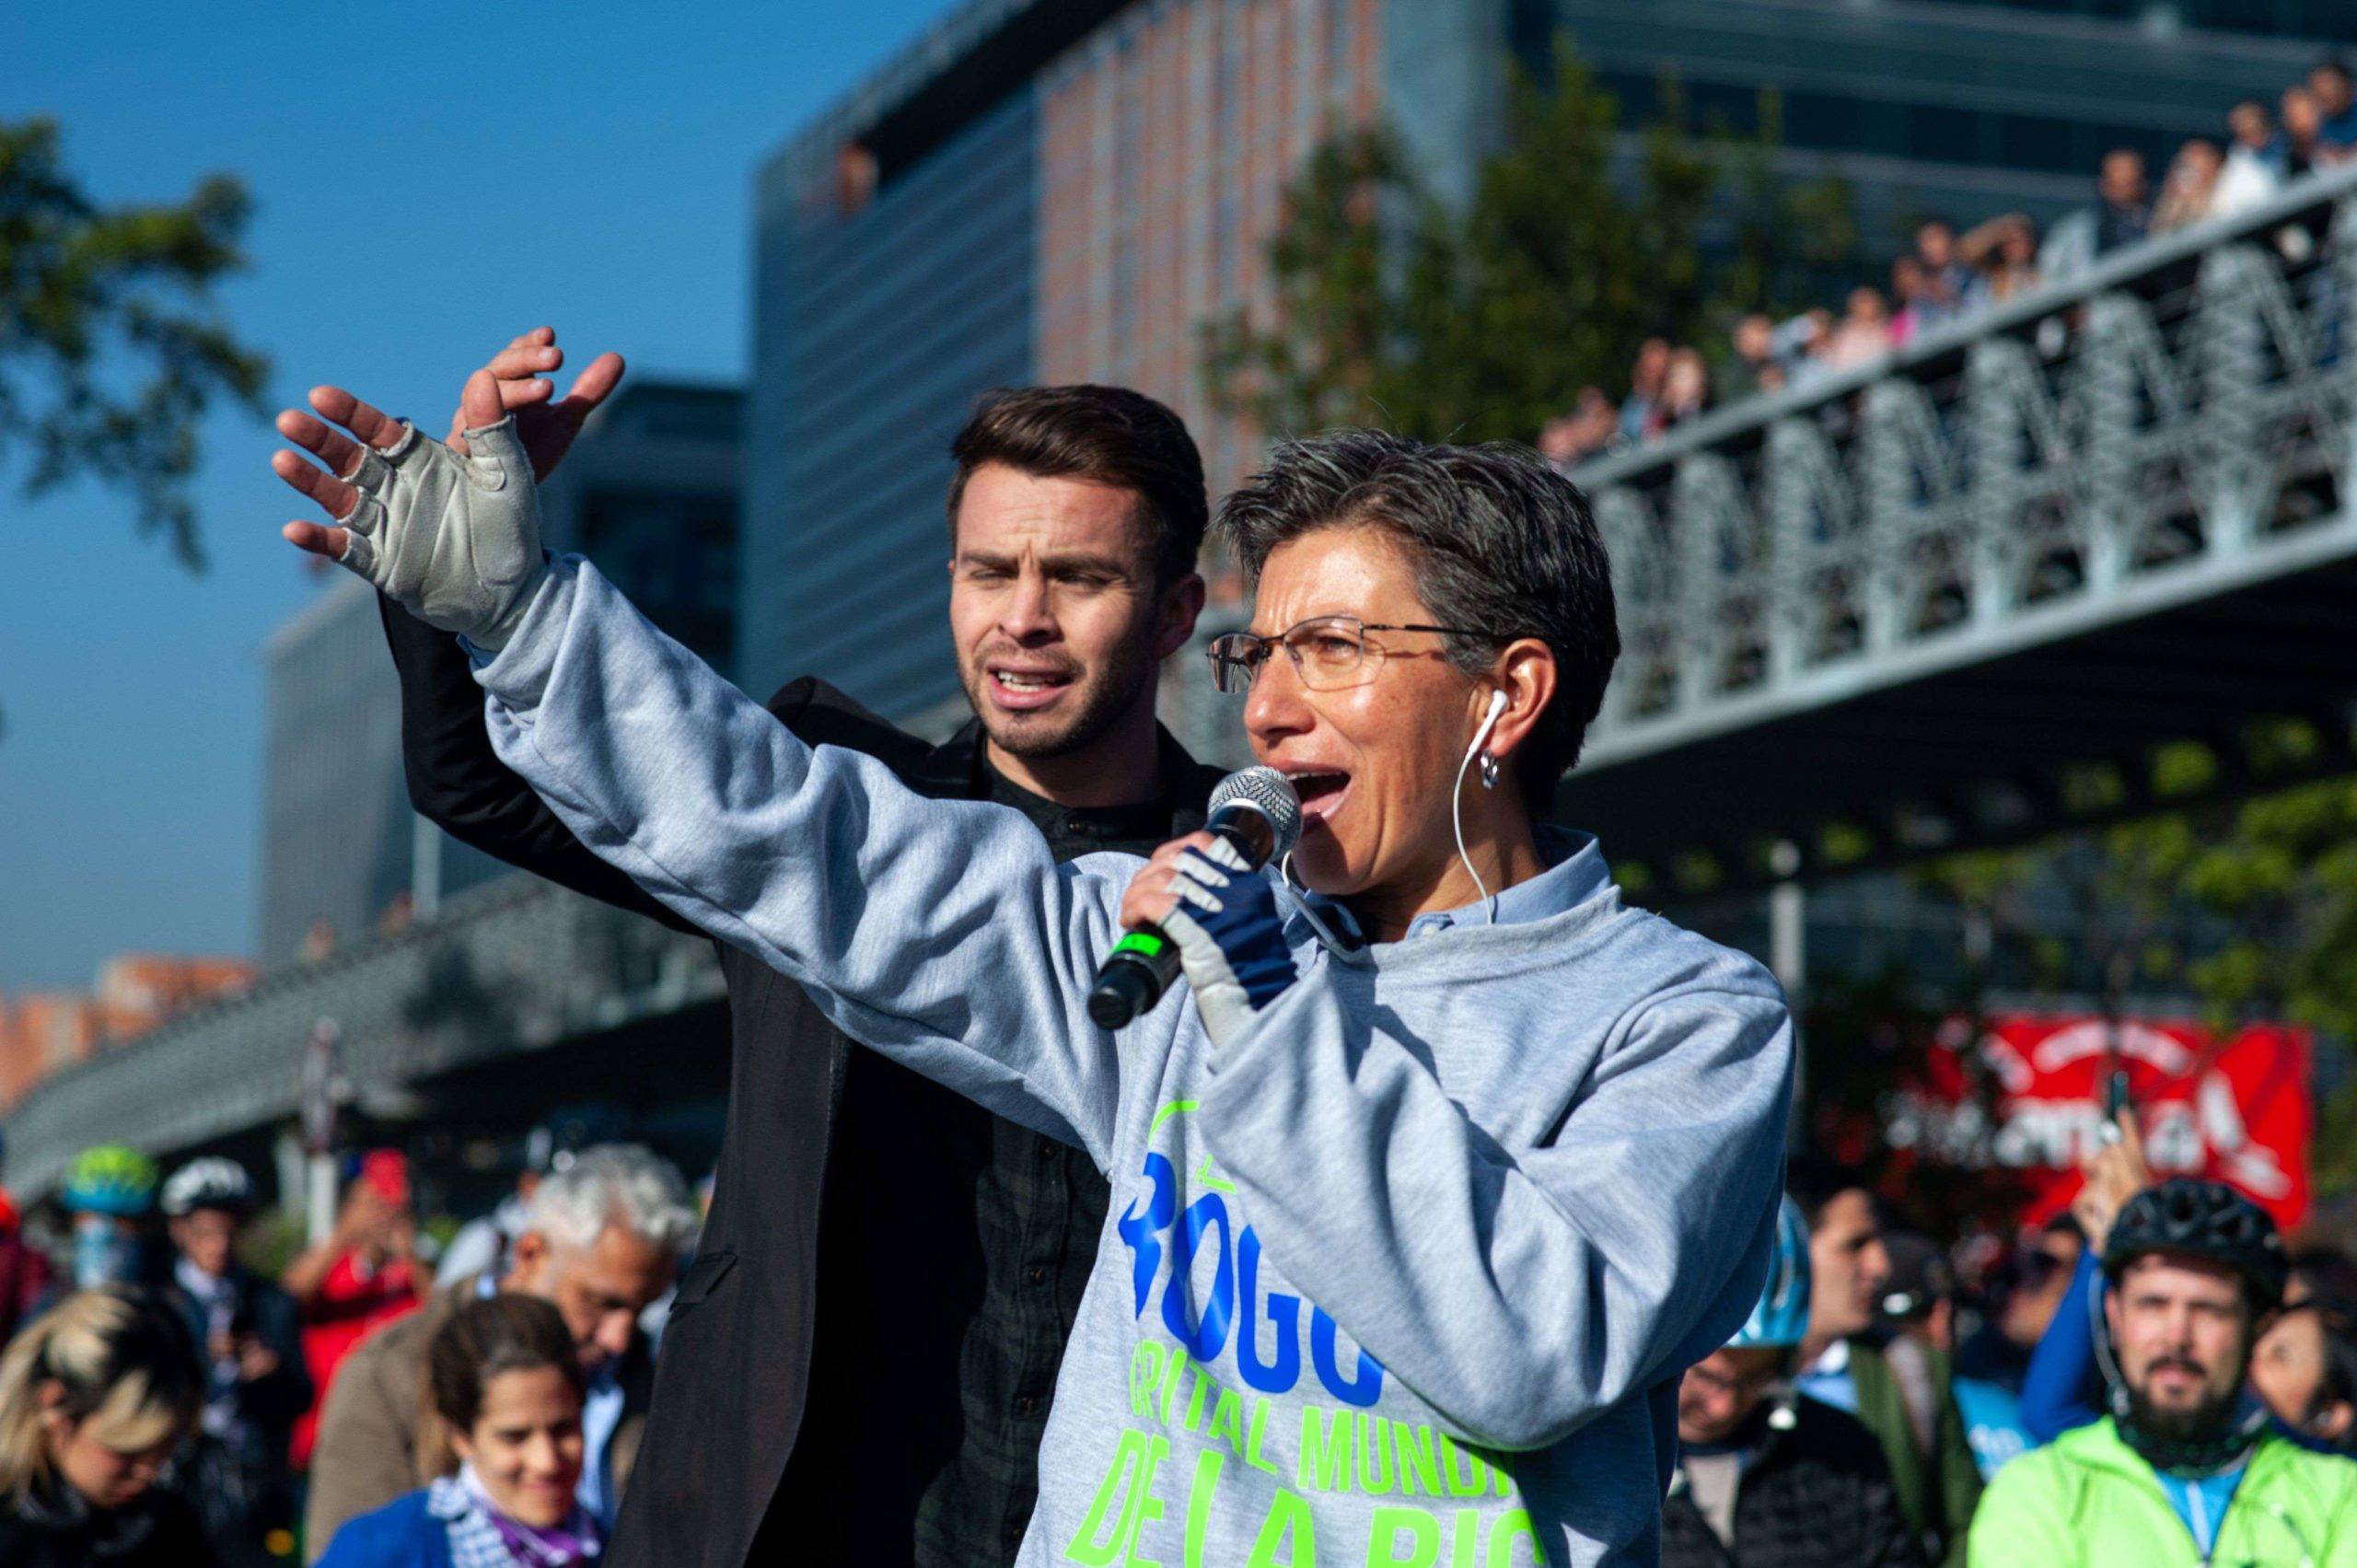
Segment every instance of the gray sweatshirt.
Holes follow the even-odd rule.
[[[1137,859],[1100,854],[1059,866],[1026,819],[994,805],[920,798],[867,757],[809,747],[643,618],[590,566],[560,561],[506,648],[478,666],[495,747],[589,846],[682,914],[798,981],[845,1032],[1018,1121],[1082,1146],[1113,1180],[1112,1212],[1058,1381],[1022,1562],[1211,1568],[1390,1563],[1469,1568],[1653,1561],[1674,1446],[1676,1378],[1740,1327],[1762,1282],[1775,1209],[1793,1053],[1784,1002],[1758,964],[1620,902],[1593,840],[1565,836],[1559,864],[1515,890],[1520,920],[1445,922],[1399,942],[1338,952],[1281,891],[1300,979],[1217,1056],[1183,987],[1119,1035],[1092,1025],[1084,1002]]]

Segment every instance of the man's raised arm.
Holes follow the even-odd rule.
[[[1122,869],[1092,858],[1061,869],[1020,815],[983,804],[929,801],[904,788],[881,763],[830,746],[815,750],[640,615],[586,563],[544,557],[529,466],[485,372],[467,390],[469,452],[463,456],[360,404],[351,426],[367,443],[333,527],[290,524],[289,540],[336,560],[473,649],[498,756],[530,783],[581,842],[684,918],[802,981],[839,1027],[1009,1117],[1106,1156],[1119,1086],[1112,1040],[1086,1020],[1085,1005],[1097,958],[1112,944]],[[1166,1006],[1144,1028],[1168,1034],[1177,1012]]]
[[[483,702],[464,653],[452,636],[418,620],[391,598],[379,594],[380,617],[400,685],[404,778],[417,813],[463,843],[567,888],[685,931],[686,922],[582,845],[523,780],[497,759],[484,726]],[[504,409],[512,418],[536,479],[544,479],[563,459],[587,416],[614,390],[624,369],[619,354],[598,355],[560,400],[549,377],[564,364],[552,329],[543,327],[516,337],[487,363]],[[282,436],[325,465],[325,473],[288,451],[273,458],[273,470],[306,494],[356,475],[365,456],[360,447],[318,415],[349,419],[366,405],[338,387],[319,387],[308,396],[314,412],[288,409],[275,422]],[[463,454],[466,412],[455,411],[447,444]],[[321,494],[332,516],[351,510],[353,496]]]

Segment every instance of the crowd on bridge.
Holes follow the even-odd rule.
[[[1539,451],[1564,471],[1609,452],[1643,447],[1709,412],[1756,394],[1803,386],[1898,351],[1925,334],[2087,270],[2097,259],[2146,239],[2252,210],[2299,178],[2357,159],[2357,89],[2349,63],[2337,53],[2319,62],[2273,105],[2255,97],[2234,105],[2221,137],[2192,136],[2176,151],[2154,194],[2145,157],[2134,147],[2115,147],[2102,158],[2094,200],[2041,232],[2025,213],[2003,212],[1962,230],[1945,216],[1928,216],[1915,226],[1910,250],[1889,262],[1887,289],[1860,283],[1836,307],[1819,306],[1779,320],[1757,312],[1738,319],[1724,347],[1715,352],[1655,336],[1641,345],[1618,396],[1603,386],[1587,385],[1537,436]]]
[[[641,1145],[594,1144],[522,1172],[513,1194],[436,1245],[423,1243],[401,1156],[388,1149],[354,1156],[334,1228],[273,1273],[250,1266],[258,1189],[240,1165],[215,1155],[184,1162],[166,1179],[142,1153],[111,1144],[77,1158],[54,1205],[70,1242],[53,1260],[33,1246],[11,1209],[0,1237],[0,1561],[28,1568],[316,1562],[346,1568],[439,1562],[549,1568],[597,1560],[631,1478],[656,1353],[680,1270],[695,1250],[697,1211],[676,1168]],[[1793,1160],[1772,1269],[1757,1310],[1726,1346],[1686,1370],[1676,1398],[1680,1458],[1662,1516],[1665,1564],[2017,1564],[2059,1561],[2054,1488],[2070,1484],[2040,1453],[2108,1465],[2133,1503],[2138,1474],[2208,1552],[2235,1516],[2244,1547],[2340,1545],[2322,1563],[2357,1562],[2357,1464],[2316,1470],[2312,1461],[2357,1455],[2357,1258],[2328,1243],[2288,1249],[2256,1205],[2217,1184],[2152,1177],[2131,1113],[2087,1161],[2076,1200],[2041,1224],[2016,1228],[1993,1211],[1945,1237],[1922,1235],[1856,1169],[1807,1157]],[[2155,1553],[2087,1558],[2107,1565],[2169,1560],[2168,1515],[2128,1507],[2122,1531]],[[2182,1449],[2235,1459],[2184,1481],[2136,1460]],[[2270,1489],[2265,1510],[2230,1507],[2237,1485]],[[471,1529],[483,1556],[432,1556]]]

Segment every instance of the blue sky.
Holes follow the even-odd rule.
[[[254,267],[222,295],[237,329],[274,358],[273,400],[288,405],[319,380],[336,380],[438,428],[464,373],[517,331],[548,321],[573,349],[619,348],[638,372],[741,376],[747,343],[749,182],[763,154],[939,14],[949,0],[789,0],[784,4],[315,6],[225,3],[194,7],[78,0],[73,6],[4,6],[0,119],[47,112],[63,122],[67,166],[104,202],[176,198],[215,169],[244,178],[260,207],[248,238]],[[319,585],[276,530],[302,508],[264,466],[276,439],[267,426],[233,414],[212,422],[198,493],[211,571],[192,578],[155,543],[135,540],[126,502],[91,488],[24,503],[20,470],[0,475],[0,992],[87,985],[103,957],[123,949],[246,952],[253,942],[261,765],[261,644]]]

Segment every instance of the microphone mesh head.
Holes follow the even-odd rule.
[[[1232,802],[1248,805],[1260,810],[1271,824],[1274,847],[1269,859],[1280,862],[1296,844],[1301,828],[1301,809],[1297,793],[1285,776],[1273,767],[1257,766],[1230,773],[1214,788],[1207,807],[1213,812]]]

